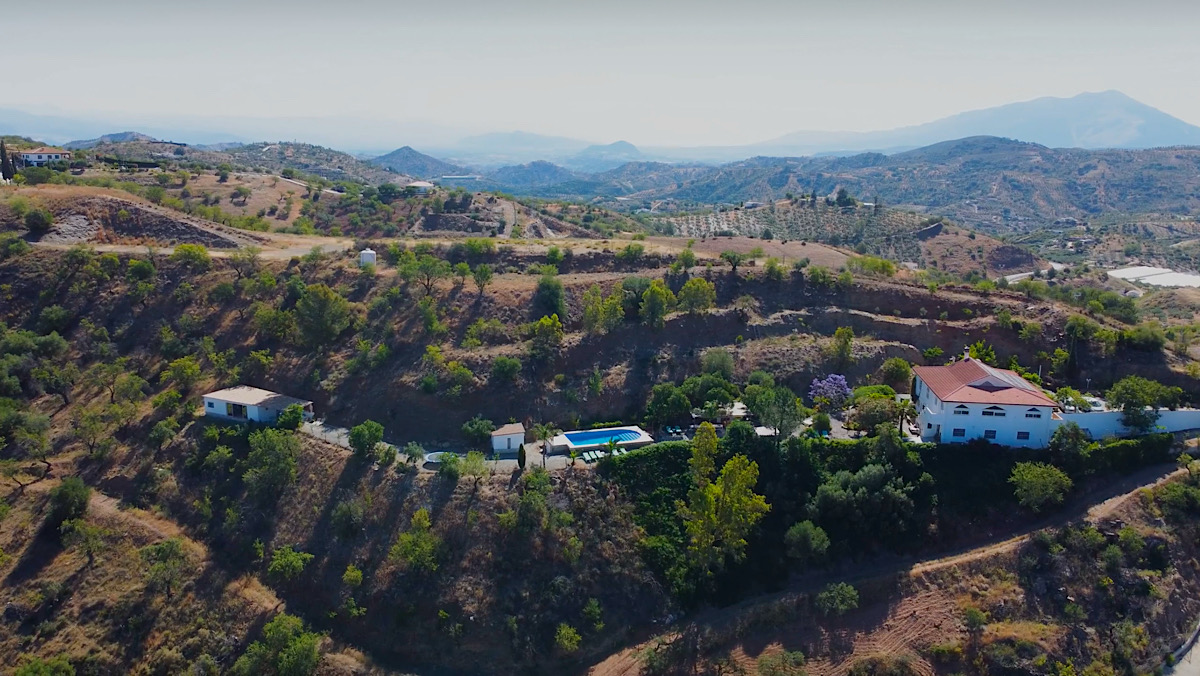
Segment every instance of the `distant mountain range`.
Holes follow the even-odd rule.
[[[38,114],[12,109],[0,109],[0,132],[29,136],[53,143],[101,137],[115,128],[170,141],[212,145],[268,139],[297,139],[371,156],[393,143],[420,138],[422,143],[411,143],[425,154],[459,167],[494,168],[546,160],[576,172],[602,172],[632,161],[657,161],[675,163],[720,163],[760,156],[802,156],[867,152],[895,153],[944,141],[975,136],[997,136],[1061,148],[1142,148],[1200,144],[1200,129],[1118,92],[1110,91],[1064,98],[1049,97],[959,114],[924,124],[883,131],[861,132],[800,131],[751,145],[694,147],[636,146],[623,141],[601,146],[584,140],[518,131],[467,136],[438,124],[343,118],[273,118],[124,115],[108,114],[85,118]]]
[[[624,161],[657,161],[673,163],[722,163],[760,156],[790,157],[878,152],[890,154],[956,139],[979,136],[1008,138],[1058,148],[1113,148],[1128,149],[1200,144],[1200,128],[1146,105],[1114,90],[1065,98],[1048,97],[955,115],[925,124],[883,131],[857,132],[800,131],[751,145],[686,147],[647,146],[640,149],[622,141],[606,146],[590,145],[581,140],[517,132],[469,137],[449,147],[428,148],[424,151],[465,165],[491,167],[545,160],[576,171],[595,172],[614,168]]]
[[[615,170],[575,178],[556,185],[507,189],[539,196],[577,199],[620,198],[627,204],[648,205],[656,201],[669,200],[700,205],[781,199],[789,193],[828,195],[843,187],[862,199],[924,210],[979,228],[1002,232],[1044,226],[1066,217],[1087,220],[1102,212],[1200,214],[1200,147],[1122,150],[1059,149],[994,137],[970,137],[895,154],[865,153],[859,155],[797,158],[758,157],[716,166],[631,163]]]

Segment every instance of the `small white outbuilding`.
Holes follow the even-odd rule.
[[[313,406],[312,402],[249,386],[238,386],[213,392],[203,396],[204,416],[232,420],[271,423],[275,422],[281,412],[289,406],[297,404],[302,407],[305,420],[311,420],[313,416]]]
[[[491,433],[492,448],[494,452],[514,452],[520,449],[525,440],[525,429],[521,423],[511,423],[502,426]]]
[[[375,251],[369,248],[364,248],[359,254],[359,266],[364,267],[367,265],[375,265],[377,261],[377,255]]]

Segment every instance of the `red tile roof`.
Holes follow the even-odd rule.
[[[19,152],[22,154],[69,154],[70,151],[63,150],[63,149],[47,147],[40,147],[29,150],[23,150]]]
[[[1036,386],[1023,379],[1020,375],[1010,370],[993,368],[974,359],[968,358],[947,366],[914,366],[914,372],[938,398],[947,403],[970,403],[996,405],[1053,406],[1058,405]]]

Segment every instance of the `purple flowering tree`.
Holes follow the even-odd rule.
[[[841,410],[852,393],[845,377],[840,374],[831,374],[822,379],[818,377],[812,381],[809,392],[809,398],[816,406],[824,410]]]

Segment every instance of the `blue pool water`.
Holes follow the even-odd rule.
[[[607,444],[611,441],[626,442],[638,439],[640,435],[637,431],[625,429],[601,429],[587,431],[569,432],[564,435],[574,446],[587,446],[601,444]]]

